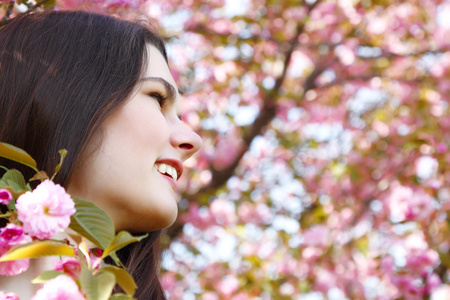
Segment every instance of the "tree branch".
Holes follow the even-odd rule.
[[[284,57],[284,61],[282,73],[277,78],[274,86],[264,97],[263,102],[263,106],[258,116],[250,127],[248,127],[247,133],[243,138],[243,147],[233,162],[226,168],[219,170],[217,170],[210,166],[212,177],[211,182],[197,191],[195,195],[183,195],[183,198],[187,199],[191,202],[196,202],[198,195],[211,192],[226,183],[226,182],[235,172],[243,156],[248,150],[251,143],[255,137],[263,132],[265,127],[272,121],[276,114],[277,106],[276,101],[286,77],[287,70],[293,53],[299,43],[298,38],[304,29],[304,23],[299,23],[296,29],[296,33],[293,38],[289,41],[289,47],[286,51]],[[183,227],[182,222],[178,221],[166,230],[166,234],[171,238],[175,237],[182,231]],[[311,77],[310,82],[314,82],[316,77],[324,70],[318,72],[314,72],[309,76]],[[317,1],[308,7],[308,12],[309,14],[320,1]]]
[[[244,155],[248,150],[253,139],[258,135],[262,133],[264,129],[272,120],[275,116],[277,107],[276,100],[277,96],[280,92],[280,90],[286,77],[286,74],[292,54],[298,43],[298,37],[303,30],[303,25],[298,25],[296,34],[289,43],[290,45],[287,51],[286,50],[283,66],[283,70],[279,77],[276,79],[275,86],[265,95],[260,113],[253,123],[248,129],[247,133],[243,138],[244,144],[239,153],[231,165],[224,169],[218,170],[211,167],[212,179],[210,183],[198,191],[198,194],[204,193],[217,188],[224,184],[234,173]]]
[[[219,170],[214,169],[211,165],[210,169],[212,174],[212,179],[210,183],[199,190],[196,194],[206,193],[223,185],[234,173],[244,155],[248,150],[253,139],[264,131],[264,128],[272,121],[276,114],[277,106],[276,101],[286,77],[287,70],[293,53],[299,43],[298,39],[300,35],[304,30],[305,23],[299,23],[296,29],[296,33],[293,38],[289,41],[289,47],[284,55],[283,70],[276,80],[274,87],[266,94],[263,100],[263,106],[260,113],[253,123],[248,129],[247,133],[243,138],[244,145],[231,165],[226,168]],[[314,82],[318,75],[322,72],[325,67],[320,67],[315,70],[308,78],[305,83],[305,88],[310,89],[314,86]],[[308,6],[308,15],[320,2],[319,0]]]

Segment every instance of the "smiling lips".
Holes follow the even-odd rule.
[[[183,169],[181,162],[177,161],[173,160],[175,161],[171,161],[159,162],[155,163],[155,167],[159,173],[163,175],[170,176],[173,180],[175,183],[181,175],[183,171],[182,169]]]

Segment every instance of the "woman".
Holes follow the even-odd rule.
[[[123,21],[106,16],[81,12],[47,12],[29,15],[12,22],[0,30],[0,141],[12,144],[23,149],[36,159],[38,168],[52,174],[59,161],[59,149],[67,149],[68,153],[55,181],[65,187],[71,195],[94,202],[110,214],[117,231],[126,230],[135,233],[150,232],[149,237],[124,249],[119,255],[139,287],[135,295],[136,299],[165,299],[164,293],[157,278],[158,262],[157,240],[160,230],[171,225],[176,218],[178,197],[176,182],[183,172],[182,162],[195,153],[201,146],[201,139],[180,121],[180,97],[168,67],[163,41],[154,31],[140,24]],[[2,159],[0,165],[18,169],[28,178],[34,175],[29,170]]]

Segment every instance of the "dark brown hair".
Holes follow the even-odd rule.
[[[167,58],[163,40],[155,31],[142,24],[119,20],[108,16],[84,12],[65,12],[60,11],[30,14],[12,22],[0,30],[0,141],[12,144],[25,150],[37,161],[38,169],[46,171],[50,176],[59,162],[59,149],[67,149],[68,153],[61,169],[54,180],[67,188],[73,171],[86,153],[86,146],[99,128],[105,118],[129,98],[146,65],[147,58],[146,43],[152,44]],[[118,254],[134,277],[139,287],[135,296],[139,299],[165,299],[164,292],[157,278],[159,253],[156,247],[160,232],[152,232],[145,240],[131,245]],[[35,171],[6,160],[0,160],[0,165],[18,169],[29,179]]]

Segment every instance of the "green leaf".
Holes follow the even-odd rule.
[[[113,266],[108,266],[103,268],[103,270],[110,272],[115,276],[116,281],[119,285],[129,296],[133,296],[137,287],[137,286],[132,276],[125,270],[121,268]]]
[[[43,7],[47,9],[52,9],[55,5],[56,4],[56,0],[48,0],[43,3]]]
[[[43,181],[47,179],[49,179],[49,178],[45,171],[40,171],[34,175],[29,181],[33,181],[38,180]]]
[[[115,264],[121,267],[125,267],[124,266],[116,254],[117,253],[110,253],[109,255],[113,260]]]
[[[16,246],[12,248],[4,255],[0,258],[0,262],[10,261],[15,260],[29,258],[35,258],[39,257],[56,255],[63,256],[74,256],[75,254],[73,248],[65,244],[52,241],[38,241]]]
[[[87,269],[82,269],[79,279],[82,289],[85,293],[88,300],[108,300],[110,297],[115,284],[115,277],[111,272],[101,271],[94,275]]]
[[[135,298],[129,296],[124,294],[116,294],[112,295],[109,299],[110,300],[134,300]]]
[[[93,203],[82,199],[74,198],[76,213],[72,215],[69,227],[95,244],[103,250],[107,248],[110,245],[114,238],[115,231],[113,222],[106,212]]]
[[[52,271],[46,271],[41,274],[37,277],[31,281],[31,283],[36,284],[44,283],[58,276],[59,275],[64,274],[63,272],[54,270],[50,270]]]
[[[104,251],[102,255],[102,259],[103,258],[107,257],[110,253],[114,253],[118,250],[134,242],[137,242],[141,240],[147,236],[147,235],[136,237],[125,231],[121,231],[115,236],[113,240],[108,247]]]
[[[14,199],[13,199],[7,204],[9,205],[7,205],[10,210],[14,210],[16,209],[15,204],[16,204],[16,200]]]
[[[61,149],[60,151],[59,149],[60,158],[60,162],[58,164],[55,168],[54,174],[53,175],[51,179],[53,180],[56,175],[59,171],[61,166],[62,166],[64,159],[65,158],[67,154],[67,150],[65,149]]]
[[[9,187],[7,183],[1,179],[0,180],[0,188],[8,188]]]
[[[2,180],[5,183],[9,186],[13,188],[13,190],[17,193],[19,193],[25,190],[28,191],[27,185],[25,180],[23,176],[19,171],[14,169],[10,169],[3,175]]]
[[[21,149],[14,146],[6,143],[0,142],[0,156],[20,163],[29,167],[33,169],[37,172],[37,165],[35,160],[27,153]]]

